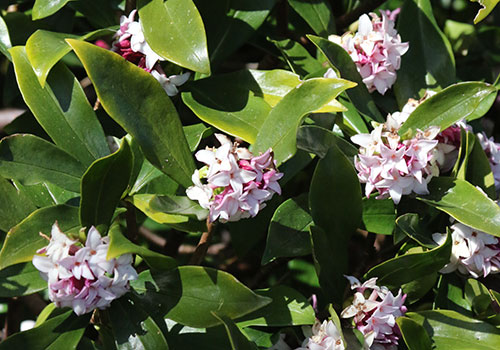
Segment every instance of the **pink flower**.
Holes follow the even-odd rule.
[[[218,219],[222,221],[236,221],[244,218],[256,216],[265,205],[265,201],[270,200],[275,193],[281,194],[281,188],[278,181],[284,175],[276,170],[271,149],[260,155],[254,156],[247,148],[239,147],[238,143],[233,143],[225,135],[215,134],[222,146],[215,148],[208,148],[198,151],[195,156],[198,160],[207,165],[201,169],[196,170],[192,177],[194,185],[185,190],[187,195],[191,200],[197,200],[203,208],[209,209],[209,220],[212,222]]]
[[[331,320],[326,320],[321,323],[317,320],[312,329],[312,335],[303,342],[302,347],[295,349],[298,350],[344,350],[345,346],[340,332],[335,325]]]

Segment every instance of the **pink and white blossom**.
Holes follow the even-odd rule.
[[[337,328],[335,324],[330,320],[326,320],[321,323],[317,320],[312,329],[312,335],[303,341],[302,347],[295,349],[298,350],[345,350],[345,345],[340,332]]]
[[[255,157],[246,147],[239,147],[238,143],[232,143],[227,136],[216,133],[216,137],[221,144],[219,148],[208,148],[198,151],[195,155],[196,159],[205,164],[203,168],[196,170],[192,176],[193,185],[186,190],[186,194],[190,199],[198,201],[202,207],[209,210],[209,220],[212,222],[218,219],[222,221],[235,221],[245,218],[256,216],[265,206],[264,202],[270,200],[275,193],[281,194],[281,188],[278,181],[284,175],[276,170],[272,152],[270,149]]]
[[[480,133],[477,133],[477,136],[481,145],[487,156],[490,163],[490,166],[494,177],[495,187],[497,191],[500,191],[500,143],[496,143],[492,137],[488,138],[484,132]]]
[[[407,309],[404,305],[406,295],[402,293],[401,288],[396,296],[384,286],[380,287],[376,285],[376,278],[371,279],[362,284],[355,278],[351,276],[346,276],[349,280],[351,284],[351,289],[356,290],[352,304],[343,310],[341,314],[341,318],[353,318],[354,326],[365,336],[365,342],[370,349],[385,350],[396,350],[397,348],[400,332],[395,320],[406,313]]]
[[[63,233],[62,233],[55,222],[52,229],[52,236],[47,246],[39,250],[37,255],[33,256],[33,265],[39,270],[42,277],[48,282],[49,298],[59,307],[71,307],[78,316],[87,313],[97,308],[102,309],[107,308],[113,300],[125,294],[129,289],[129,281],[137,278],[137,273],[132,266],[132,254],[125,254],[116,259],[106,259],[109,246],[108,237],[102,237],[95,227],[91,227],[84,246],[78,246],[76,241],[71,240]]]
[[[395,82],[397,77],[396,71],[400,68],[401,62],[401,56],[408,51],[409,44],[401,42],[401,39],[394,27],[395,25],[394,21],[396,16],[399,11],[387,12],[381,11],[382,19],[376,13],[364,14],[359,18],[358,25],[358,29],[356,33],[348,32],[341,36],[330,35],[329,39],[343,47],[348,53],[354,62],[365,84],[370,92],[377,90],[380,94],[384,94]],[[329,77],[333,76],[332,72],[328,71],[324,77]]]

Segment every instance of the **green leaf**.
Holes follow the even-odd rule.
[[[194,152],[197,148],[202,139],[210,135],[212,131],[210,127],[206,127],[203,123],[195,124],[183,127],[184,132],[191,151]]]
[[[138,280],[131,282],[131,286],[141,296],[142,302],[166,317],[184,325],[195,327],[211,327],[220,323],[210,312],[214,311],[223,314],[234,319],[245,315],[270,303],[271,299],[257,295],[238,281],[228,273],[210,268],[195,266],[183,266],[164,272],[158,272],[146,271],[140,274]]]
[[[432,233],[426,226],[424,221],[419,218],[418,214],[414,213],[407,213],[397,218],[396,222],[397,228],[420,245],[427,248],[433,248],[437,245],[432,238]]]
[[[71,48],[65,40],[66,39],[72,39],[87,40],[99,36],[115,34],[115,31],[110,29],[100,29],[81,36],[70,34],[53,32],[39,29],[29,37],[26,43],[26,53],[29,60],[42,87],[44,87],[48,75],[53,66],[67,54],[71,52]]]
[[[440,276],[437,286],[437,292],[434,300],[433,309],[447,309],[456,311],[463,315],[472,317],[473,315],[471,305],[464,295],[464,280],[457,274],[445,274]]]
[[[133,160],[131,150],[127,140],[124,139],[119,150],[108,156],[95,161],[88,169],[82,177],[81,184],[80,219],[82,227],[86,227],[102,225],[109,226],[115,210],[128,186],[133,164]]]
[[[36,209],[36,208],[27,197],[27,196],[18,190],[7,180],[1,177],[0,178],[0,198],[2,198],[2,204],[0,207],[0,230],[7,232],[8,231]]]
[[[87,166],[96,159],[109,153],[102,129],[79,83],[70,71],[61,63],[56,66],[49,77],[48,84],[42,89],[27,57],[24,47],[18,47],[10,49],[18,84],[25,101],[39,123],[56,144],[61,148],[75,157]]]
[[[187,197],[183,196],[174,196],[162,195],[160,196],[156,196],[151,199],[150,204],[151,209],[158,212],[175,215],[182,215],[194,217],[198,220],[202,221],[205,220],[208,214],[208,210],[204,209],[196,202],[191,200]]]
[[[8,232],[5,242],[0,253],[0,269],[19,263],[31,261],[33,256],[37,250],[47,245],[47,240],[39,235],[39,231],[47,235],[51,232],[52,225],[57,221],[62,231],[78,230],[80,227],[78,217],[78,208],[62,205],[49,207],[36,210]]]
[[[298,128],[297,139],[297,148],[308,152],[313,153],[322,158],[324,158],[330,148],[334,145],[338,146],[343,153],[348,157],[353,159],[354,156],[358,154],[358,149],[353,145],[344,139],[338,136],[331,131],[324,128],[312,125],[305,125]]]
[[[293,72],[302,76],[306,76],[309,74],[317,72],[324,69],[321,63],[308,52],[306,48],[299,43],[290,39],[285,39],[283,40],[270,40],[274,43],[281,53],[284,59],[290,68]]]
[[[448,234],[446,242],[442,245],[427,251],[416,253],[408,253],[388,260],[370,269],[365,275],[365,279],[374,277],[378,277],[377,283],[390,287],[398,287],[404,284],[438,271],[445,265],[450,262],[450,258],[452,243],[451,235]]]
[[[460,222],[466,225],[493,235],[500,238],[500,208],[497,204],[487,197],[479,190],[469,183],[463,180],[444,177],[436,177],[431,180],[428,187],[430,194],[416,197],[440,210],[445,212]]]
[[[411,0],[404,2],[399,16],[397,29],[403,42],[409,42],[409,50],[401,57],[401,68],[397,71],[398,78],[394,86],[395,94],[399,105],[403,106],[409,98],[418,98],[424,94],[427,89],[439,87],[444,88],[455,81],[455,62],[451,46],[448,40],[437,24],[433,14],[430,0]]]
[[[143,309],[140,304],[136,303],[134,299],[126,297],[113,301],[109,310],[109,316],[117,350],[156,349],[168,350],[169,348],[166,340],[159,326]]]
[[[191,176],[194,170],[194,162],[184,135],[180,121],[174,106],[159,83],[149,73],[125,60],[117,54],[88,43],[68,39],[67,41],[72,47],[82,62],[96,90],[98,96],[104,108],[112,118],[126,130],[137,141],[146,157],[150,162],[183,186],[187,187],[191,185]]]
[[[207,42],[204,25],[201,17],[197,9],[192,0],[168,0],[165,4],[163,0],[139,0],[137,3],[142,29],[147,42],[155,52],[164,58],[178,65],[201,73],[210,74],[210,64],[208,56]]]
[[[18,134],[4,138],[0,143],[0,173],[3,177],[14,179],[26,185],[41,183],[47,181],[55,184],[65,189],[75,192],[79,192],[80,188],[80,179],[85,171],[85,167],[80,162],[64,151],[55,145],[45,140],[29,134]]]
[[[426,332],[422,325],[419,324],[415,321],[407,317],[398,317],[396,321],[405,342],[409,350],[427,350],[432,348],[432,344],[428,334]]]
[[[464,118],[470,121],[470,116],[479,117],[475,113],[480,106],[482,102],[492,94],[496,94],[496,88],[492,85],[480,82],[463,82],[452,85],[421,103],[409,117],[399,130],[399,135],[404,135],[411,130],[414,134],[417,129],[424,130],[431,126],[438,126],[443,130]],[[485,109],[484,113],[488,112]]]
[[[38,20],[49,16],[55,13],[65,6],[70,0],[36,0],[34,5],[32,14],[33,20]]]
[[[325,0],[314,1],[292,0],[288,0],[288,2],[293,9],[304,19],[315,32],[318,36],[325,37],[336,32],[334,16],[329,2]]]
[[[307,255],[311,253],[310,239],[309,234],[309,226],[313,224],[312,219],[308,211],[307,195],[302,195],[296,198],[289,199],[282,203],[274,213],[269,226],[265,250],[261,262],[264,265],[280,257],[293,257]]]
[[[186,84],[182,97],[185,104],[202,120],[229,134],[236,136],[252,144],[271,109],[291,90],[301,83],[300,78],[296,74],[282,70],[261,71],[255,70],[244,70],[202,79]]]
[[[465,287],[464,289],[465,295],[469,302],[472,307],[473,311],[478,315],[485,313],[489,308],[491,304],[492,300],[489,292],[487,288],[480,282],[472,278],[470,278],[465,281]]]
[[[395,226],[396,213],[393,201],[389,199],[378,200],[373,196],[369,198],[363,198],[363,205],[362,220],[367,231],[379,234],[390,235],[392,234]]]
[[[256,291],[259,295],[271,298],[272,302],[266,306],[243,317],[236,320],[238,327],[242,328],[252,326],[279,327],[301,325],[312,325],[315,321],[315,314],[313,309],[305,297],[295,290],[287,286],[279,285],[268,289]]]
[[[488,16],[493,10],[496,6],[498,4],[499,0],[470,0],[473,2],[478,2],[481,6],[481,7],[478,12],[474,19],[474,24],[478,23]]]
[[[494,178],[489,160],[481,146],[477,136],[474,135],[475,142],[469,157],[467,166],[466,179],[473,185],[481,187],[490,198],[495,199],[496,195],[495,183]]]
[[[140,255],[151,268],[162,270],[167,270],[176,266],[178,266],[176,260],[170,257],[150,250],[145,247],[137,245],[128,240],[122,233],[119,225],[113,225],[109,231],[110,242],[107,254],[107,259],[116,258],[124,254],[136,254]]]
[[[47,320],[39,326],[26,331],[15,334],[0,343],[0,350],[24,349],[37,350],[59,350],[76,349],[77,346],[89,322],[91,314],[87,314],[83,316],[77,317],[72,310]]]
[[[3,17],[1,15],[0,17],[0,52],[4,55],[11,61],[11,56],[8,50],[9,50],[12,46],[9,33],[8,28]]]
[[[306,114],[312,113],[329,103],[343,91],[354,86],[354,83],[341,79],[314,78],[306,81],[289,92],[271,111],[260,129],[253,147],[254,151],[259,151],[263,152],[271,147],[278,165],[292,157],[296,151],[296,138],[297,130]]]
[[[410,282],[406,283],[401,286],[403,293],[407,295],[406,302],[408,304],[412,304],[418,301],[426,295],[436,284],[438,277],[438,273],[436,272],[416,279]]]
[[[217,318],[224,326],[227,332],[230,342],[232,350],[258,350],[257,346],[253,343],[247,338],[230,318],[220,313],[212,312],[213,316]]]
[[[31,262],[11,266],[0,271],[0,297],[14,297],[27,295],[35,293],[47,288],[47,282],[40,277],[40,272],[33,266]]]
[[[458,349],[493,350],[497,350],[500,343],[500,331],[493,326],[485,322],[476,320],[462,315],[454,311],[446,310],[430,311],[410,312],[405,315],[423,326],[433,343],[433,349],[437,350]]]
[[[355,87],[347,91],[347,94],[358,111],[372,119],[383,123],[385,119],[381,114],[376,106],[361,77],[357,70],[356,66],[347,52],[340,46],[324,38],[308,35],[307,37],[311,40],[326,57],[331,65],[339,70],[342,77],[357,84]]]

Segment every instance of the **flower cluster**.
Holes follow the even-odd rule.
[[[341,335],[339,331],[335,325],[332,320],[326,321],[326,320],[321,323],[317,320],[312,329],[312,335],[304,340],[302,347],[295,349],[298,350],[344,350],[345,346]]]
[[[386,198],[390,196],[395,204],[399,203],[401,196],[414,192],[418,194],[428,194],[427,185],[431,178],[439,173],[439,169],[434,160],[434,150],[438,143],[435,139],[439,132],[439,127],[430,127],[424,131],[418,130],[416,134],[412,139],[402,140],[398,134],[398,130],[409,115],[403,108],[403,112],[397,112],[389,115],[385,124],[376,124],[373,131],[369,134],[360,134],[350,137],[352,141],[360,146],[360,154],[355,157],[355,166],[358,172],[358,177],[362,183],[366,184],[365,192],[367,197],[376,189],[379,193],[378,198]]]
[[[192,176],[193,185],[186,190],[187,196],[193,200],[197,200],[203,208],[209,209],[209,219],[212,223],[219,218],[223,221],[236,221],[242,218],[254,217],[265,206],[264,202],[271,199],[274,193],[282,194],[278,180],[284,175],[276,170],[271,149],[258,156],[254,156],[247,148],[238,147],[238,143],[234,143],[223,134],[214,134],[221,144],[220,148],[208,148],[198,151],[195,156],[197,160],[206,164],[202,169],[196,170]]]
[[[134,21],[137,10],[133,10],[128,17],[123,15],[120,19],[120,27],[115,35],[116,40],[112,43],[112,50],[116,52],[129,61],[137,65],[153,75],[160,83],[169,96],[175,96],[178,92],[177,87],[185,83],[189,78],[190,74],[186,73],[179,75],[172,75],[167,77],[160,65],[157,62],[165,60],[155,52],[152,49],[146,41],[142,29],[140,21]]]
[[[452,244],[452,249],[450,261],[440,272],[443,273],[449,273],[457,270],[464,274],[471,275],[476,278],[482,275],[484,277],[491,273],[500,273],[500,240],[492,235],[474,229],[461,223],[457,222],[451,226]],[[447,234],[434,233],[432,236],[435,242],[439,244],[444,244]]]
[[[394,27],[394,20],[399,11],[391,12],[393,13],[381,11],[382,19],[374,13],[370,13],[371,19],[368,15],[364,14],[359,18],[359,23],[358,30],[355,34],[348,32],[341,37],[332,35],[328,39],[343,47],[349,54],[355,63],[358,70],[365,84],[370,92],[377,90],[380,94],[384,94],[395,82],[397,76],[396,71],[400,68],[401,62],[401,56],[406,53],[409,47],[409,43],[402,43],[399,35]]]
[[[126,293],[129,289],[129,281],[137,278],[137,274],[132,265],[132,254],[125,254],[116,259],[106,259],[108,248],[108,237],[102,238],[97,230],[93,226],[89,230],[85,246],[79,248],[77,241],[69,239],[59,228],[56,222],[52,227],[50,243],[36,253],[41,254],[33,256],[33,265],[40,271],[41,275],[48,283],[49,297],[58,307],[71,307],[77,315],[85,314],[97,308],[103,309],[109,306],[112,301]]]
[[[486,134],[484,132],[476,134],[479,140],[481,145],[487,156],[490,163],[490,166],[494,177],[495,187],[498,192],[500,189],[500,144],[495,142],[494,141],[493,137],[487,138]]]
[[[400,332],[395,320],[406,313],[407,309],[404,305],[406,294],[403,295],[401,289],[395,297],[386,287],[380,287],[376,285],[376,278],[370,279],[362,284],[354,277],[350,276],[346,276],[349,280],[351,284],[351,289],[356,290],[352,304],[342,311],[341,317],[346,318],[354,317],[354,323],[356,328],[364,335],[366,344],[373,350],[393,350],[397,349]]]

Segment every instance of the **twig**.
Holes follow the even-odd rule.
[[[336,22],[337,29],[339,32],[353,22],[359,18],[362,14],[371,12],[388,0],[368,0],[361,3],[362,4],[351,11],[339,17]]]
[[[126,0],[125,11],[125,12],[127,15],[131,13],[130,12],[136,8],[136,0]]]
[[[17,332],[19,332],[20,328],[21,318],[21,314],[19,308],[19,302],[18,298],[11,298],[8,302],[8,307],[7,314],[5,320],[5,325],[3,335],[3,340],[4,340],[11,335]]]
[[[199,265],[203,261],[208,249],[212,235],[214,230],[215,224],[209,221],[209,218],[207,218],[207,231],[202,234],[199,242],[191,258],[189,263],[193,265]]]

